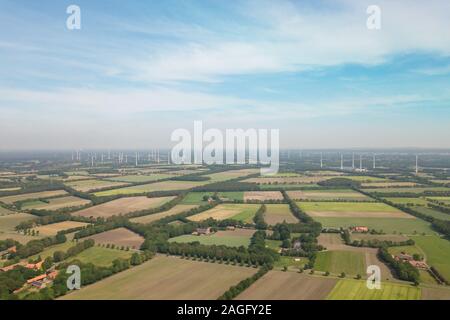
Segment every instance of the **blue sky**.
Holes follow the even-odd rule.
[[[450,1],[349,1],[218,1],[18,1],[0,0],[0,129],[0,149],[81,148],[144,148],[168,145],[172,130],[182,127],[192,130],[193,120],[203,120],[205,127],[230,128],[280,128],[281,147],[317,148],[450,147]],[[366,28],[367,6],[376,3],[381,9],[381,30],[370,30]],[[71,3],[81,7],[81,30],[68,30],[66,9]]]

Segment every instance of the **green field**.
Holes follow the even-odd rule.
[[[339,274],[344,271],[347,275],[355,275],[359,274],[363,277],[366,273],[365,257],[363,253],[359,252],[347,251],[324,251],[318,253],[314,267],[314,269],[321,271],[328,271],[333,274]]]
[[[422,256],[424,256],[424,251],[420,248],[415,245],[411,245],[413,246],[398,246],[390,247],[388,248],[388,252],[393,255],[398,255],[402,253],[405,253],[411,255],[418,254]]]
[[[384,178],[375,177],[369,176],[344,176],[344,178],[349,179],[353,181],[362,182],[387,182],[391,181],[391,180]]]
[[[115,259],[120,258],[126,259],[130,258],[133,252],[129,251],[115,249],[103,248],[105,247],[94,246],[83,251],[77,255],[69,259],[72,260],[79,260],[84,263],[91,263],[98,266],[110,266]]]
[[[411,238],[416,242],[416,246],[420,247],[424,251],[426,258],[427,263],[435,268],[450,282],[450,241],[444,239],[437,236],[412,236]]]
[[[450,197],[426,197],[433,200],[436,200],[443,203],[447,205],[450,205]]]
[[[417,287],[394,283],[382,283],[379,290],[375,289],[371,290],[367,288],[365,281],[351,280],[344,279],[346,280],[340,280],[327,297],[328,300],[419,300],[421,297],[421,290]]]
[[[159,182],[141,185],[127,187],[98,192],[95,192],[94,195],[99,197],[104,196],[118,195],[135,194],[140,194],[158,191],[186,190],[195,187],[204,185],[210,183],[209,181],[163,181]]]
[[[399,210],[393,207],[383,203],[375,202],[296,202],[299,207],[307,213],[309,211],[322,211],[345,212],[398,212]]]
[[[416,219],[390,218],[347,218],[325,217],[314,217],[315,220],[321,223],[324,228],[340,228],[338,227],[348,228],[354,226],[366,226],[370,229],[374,229],[378,231],[382,230],[384,233],[391,234],[399,233],[408,234],[413,234],[415,230],[417,233],[434,234],[435,232],[430,228],[430,224],[422,220]]]
[[[395,198],[389,197],[390,198],[385,198],[385,200],[389,201],[395,204],[406,205],[422,206],[426,206],[428,202],[426,199],[422,198],[403,197],[399,197]]]
[[[276,190],[280,189],[287,190],[291,190],[310,189],[316,187],[320,187],[316,184],[262,184],[260,185],[259,186],[260,190]]]
[[[274,266],[274,268],[279,269],[284,269],[286,266],[289,270],[293,270],[297,271],[301,268],[304,268],[305,264],[309,263],[309,259],[306,257],[298,257],[280,256],[279,260],[275,261]],[[296,261],[296,259],[298,260],[300,261]]]
[[[410,187],[398,188],[400,187],[394,188],[389,187],[387,188],[370,188],[364,189],[365,192],[374,193],[405,193],[418,194],[422,193],[426,191],[435,192],[440,192],[444,191],[449,192],[450,188],[440,187]]]
[[[416,211],[423,214],[428,215],[434,218],[442,220],[450,220],[450,214],[447,214],[430,208],[418,206],[413,208]]]

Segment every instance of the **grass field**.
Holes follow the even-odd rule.
[[[170,216],[178,214],[189,210],[198,207],[197,205],[187,205],[179,204],[181,205],[177,205],[170,209],[162,212],[157,213],[130,219],[131,222],[136,223],[147,224],[164,218]]]
[[[237,297],[237,300],[321,300],[326,298],[329,293],[337,283],[336,279],[321,277],[314,277],[293,272],[270,271],[254,283]]]
[[[411,238],[416,242],[416,246],[420,247],[424,251],[426,258],[427,263],[437,269],[439,273],[443,275],[446,279],[450,281],[450,241],[444,239],[437,236],[412,236]]]
[[[43,199],[56,196],[65,195],[67,194],[67,192],[63,190],[54,190],[50,191],[46,191],[33,193],[28,193],[10,196],[2,197],[0,197],[0,202],[2,202],[6,204],[12,204],[19,201],[23,201],[31,199]]]
[[[289,205],[285,204],[267,204],[266,207],[266,211],[264,215],[264,219],[267,224],[272,225],[276,225],[277,223],[281,223],[284,221],[288,223],[297,223],[299,222],[297,218],[292,214],[290,210]]]
[[[309,259],[306,257],[298,257],[280,256],[279,260],[275,261],[274,265],[274,269],[275,268],[279,270],[283,270],[285,266],[286,268],[287,266],[288,270],[295,271],[299,271],[300,268],[304,268],[305,264],[309,263]]]
[[[98,192],[95,192],[94,195],[99,197],[104,196],[134,194],[140,194],[159,191],[185,190],[211,183],[210,181],[162,181],[164,182],[159,182],[141,185],[122,188]]]
[[[382,230],[384,233],[391,234],[399,233],[408,234],[413,234],[415,230],[416,233],[434,234],[434,231],[430,227],[429,223],[422,220],[416,219],[388,218],[347,218],[325,217],[314,217],[315,220],[321,223],[323,227],[328,228],[340,228],[338,227],[349,228],[355,226],[366,226],[370,229],[374,229],[378,231]]]
[[[219,182],[228,180],[247,176],[251,174],[259,173],[261,171],[258,169],[241,169],[237,170],[231,170],[227,171],[203,175],[212,179],[208,182],[210,183],[215,182]]]
[[[172,257],[158,256],[143,264],[110,277],[62,297],[67,300],[78,299],[94,300],[98,299],[107,300],[113,299],[126,300],[151,300],[155,299],[166,300],[184,300],[195,299],[199,300],[216,299],[232,286],[255,273],[257,270],[253,268],[238,267],[215,263],[199,262]]]
[[[450,191],[450,188],[442,187],[412,187],[410,188],[369,188],[364,190],[365,192],[374,193],[403,193],[420,194],[426,191],[433,192],[446,192]]]
[[[412,182],[408,182],[397,181],[393,182],[377,182],[361,183],[361,187],[366,188],[377,188],[396,187],[413,187],[418,185],[419,184]]]
[[[242,246],[247,247],[250,243],[250,239],[255,231],[247,229],[238,229],[234,231],[219,231],[212,235],[204,235],[200,236],[192,235],[184,235],[169,239],[169,242],[188,243],[197,241],[201,244],[208,245],[224,245],[232,247],[238,247]]]
[[[297,202],[298,206],[309,215],[313,217],[328,217],[351,218],[373,218],[377,217],[382,218],[395,218],[414,219],[414,217],[386,204],[377,202]]]
[[[448,214],[435,210],[434,209],[420,206],[416,206],[418,207],[414,207],[414,210],[420,213],[422,213],[430,216],[437,219],[444,220],[450,220],[450,214]]]
[[[46,200],[47,202],[42,201],[38,200],[33,200],[29,202],[22,203],[21,209],[26,210],[32,209],[43,210],[55,210],[63,208],[78,207],[89,204],[91,200],[88,200],[72,196],[66,196],[64,197],[54,198]]]
[[[450,288],[446,287],[435,288],[423,287],[422,290],[422,300],[450,300]]]
[[[349,179],[353,181],[362,182],[386,182],[390,181],[389,179],[377,177],[367,176],[345,176],[346,179]]]
[[[269,184],[273,185],[294,184],[313,184],[333,178],[336,176],[296,176],[290,177],[262,177],[252,178],[244,180],[244,182],[253,183],[261,185],[265,185]]]
[[[291,190],[298,190],[304,188],[309,188],[318,187],[318,185],[316,184],[261,184],[263,185],[259,185],[260,190],[272,190],[276,189]]]
[[[366,241],[370,240],[389,241],[399,242],[403,241],[407,241],[409,238],[405,236],[401,235],[389,234],[381,234],[383,235],[372,234],[356,233],[352,233],[351,236],[351,240],[358,240],[358,241],[362,240]]]
[[[33,230],[38,231],[40,236],[53,236],[57,234],[60,231],[66,230],[74,228],[83,227],[88,225],[88,223],[79,222],[73,221],[63,221],[65,222],[61,222],[45,225],[39,226],[34,228]]]
[[[136,183],[141,183],[150,182],[154,181],[173,177],[173,175],[169,174],[157,173],[159,174],[143,175],[128,175],[115,177],[107,178],[105,180],[121,182]]]
[[[355,275],[359,274],[363,277],[366,273],[366,269],[365,258],[364,254],[359,252],[345,251],[321,251],[323,252],[318,252],[315,264],[314,269],[321,271],[328,271],[333,274],[339,274],[344,271],[347,275]]]
[[[426,197],[432,200],[436,200],[443,203],[447,205],[450,205],[450,197]],[[450,181],[449,182],[450,184]]]
[[[41,257],[41,259],[45,259],[48,257],[52,257],[55,251],[61,251],[65,252],[70,248],[76,245],[76,243],[71,241],[66,241],[66,242],[48,247],[43,250],[45,251],[40,252],[40,253],[30,257],[33,260],[39,258],[37,257]]]
[[[119,187],[128,185],[128,183],[123,182],[119,182],[100,180],[93,179],[89,180],[85,180],[73,181],[65,182],[65,186],[66,185],[78,191],[83,192],[87,192],[95,190],[103,189],[113,187]]]
[[[294,200],[344,200],[361,201],[370,200],[368,197],[356,191],[349,189],[335,189],[333,190],[319,190],[291,191],[287,191],[288,196]]]
[[[247,223],[253,223],[253,218],[256,212],[260,208],[260,204],[221,204],[208,210],[195,215],[189,217],[188,219],[192,221],[201,221],[206,219],[211,218],[218,220],[232,219],[240,221]]]
[[[130,258],[133,252],[129,251],[114,249],[107,248],[96,246],[94,246],[83,251],[74,257],[70,258],[70,260],[78,260],[84,263],[91,263],[98,266],[110,266],[115,259],[120,258],[126,259]]]
[[[122,198],[111,201],[95,206],[90,207],[86,209],[74,212],[73,215],[87,217],[91,217],[95,218],[102,217],[110,217],[116,215],[121,215],[137,211],[159,207],[176,197],[162,197],[150,198],[143,196],[138,197],[130,197]]]
[[[255,200],[259,201],[276,200],[282,200],[284,199],[280,191],[249,191],[248,192],[244,192],[244,201],[250,201]]]
[[[119,247],[123,246],[128,247],[132,249],[139,249],[143,242],[144,242],[144,238],[137,234],[125,228],[119,228],[96,234],[87,238],[94,239],[96,244],[113,244]]]
[[[344,279],[346,280],[340,280],[327,297],[328,300],[419,300],[421,297],[421,292],[420,288],[408,285],[393,283],[389,283],[385,282],[381,284],[381,290],[371,290],[367,288],[365,281],[351,280]]]

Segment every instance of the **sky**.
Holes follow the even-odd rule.
[[[281,148],[383,148],[408,147],[450,148],[450,2],[446,0],[370,0],[250,1],[194,0],[188,1],[92,0],[50,1],[0,0],[0,150],[38,149],[147,148],[171,146],[170,135],[177,128],[193,129],[194,120],[201,120],[205,128],[231,129],[240,128],[279,129]],[[69,30],[66,25],[68,5],[77,4],[81,11],[81,30]],[[375,30],[367,28],[368,5],[380,7],[381,29]]]

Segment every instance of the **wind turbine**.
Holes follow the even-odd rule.
[[[352,169],[356,168],[355,167],[355,156],[353,151],[352,156]]]
[[[321,151],[320,156],[320,168],[323,168],[323,156]]]
[[[343,163],[343,153],[341,153],[341,170],[345,169],[344,168]]]
[[[419,170],[418,167],[418,156],[416,153],[416,161],[415,172],[417,175]]]

